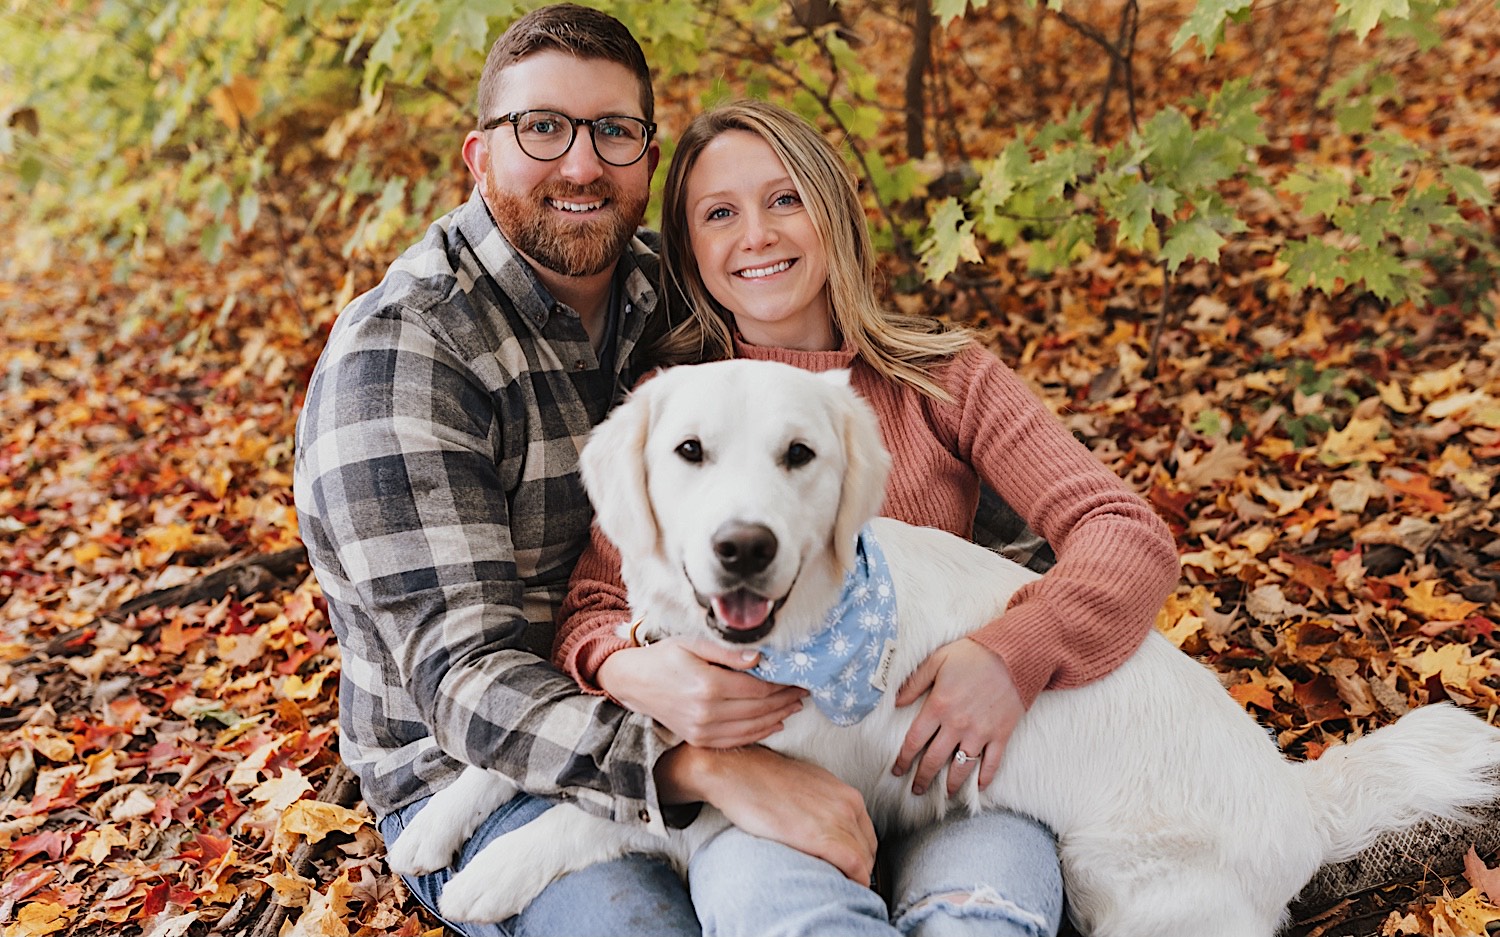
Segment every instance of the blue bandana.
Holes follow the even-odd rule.
[[[859,722],[875,708],[886,689],[889,667],[896,647],[897,611],[894,585],[884,556],[868,526],[860,531],[854,568],[846,575],[840,600],[829,612],[819,630],[797,646],[786,649],[761,648],[761,661],[748,672],[763,680],[807,688],[820,711],[835,724],[845,726]]]

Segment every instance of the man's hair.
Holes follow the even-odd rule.
[[[494,112],[502,87],[504,70],[534,53],[551,50],[561,51],[583,59],[595,59],[617,63],[627,68],[637,77],[641,90],[641,104],[645,121],[654,121],[654,99],[649,69],[641,47],[625,25],[607,13],[573,3],[557,3],[538,8],[516,20],[496,41],[488,54],[478,87],[478,117],[480,124],[497,116]]]
[[[663,363],[733,357],[733,315],[711,297],[692,249],[686,190],[692,169],[709,143],[728,131],[746,131],[763,139],[779,159],[795,185],[826,256],[828,301],[835,329],[848,347],[884,377],[910,385],[934,399],[949,398],[928,372],[932,366],[963,349],[970,340],[963,330],[946,330],[935,319],[900,316],[885,310],[877,294],[875,256],[855,177],[838,150],[811,124],[784,108],[759,100],[744,100],[719,107],[694,119],[679,138],[664,186],[662,222],[662,270],[665,299],[681,323],[655,351]]]

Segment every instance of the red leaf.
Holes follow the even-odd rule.
[[[6,871],[13,869],[36,856],[44,854],[49,858],[56,860],[71,846],[72,838],[71,834],[59,831],[45,831],[21,837],[11,843],[12,859]]]
[[[138,916],[143,920],[149,919],[160,913],[166,906],[171,887],[165,882],[161,882],[151,888],[147,893]]]
[[[1332,680],[1326,676],[1320,676],[1308,682],[1294,684],[1293,691],[1294,698],[1302,706],[1309,725],[1346,718],[1346,711],[1338,696],[1336,687]]]
[[[50,867],[43,867],[23,872],[9,878],[0,889],[0,902],[11,901],[19,901],[34,893],[56,877],[57,869]]]

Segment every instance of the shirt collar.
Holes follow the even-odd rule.
[[[855,566],[845,577],[839,601],[828,613],[817,632],[790,648],[762,648],[760,662],[749,672],[764,680],[807,688],[816,706],[829,720],[842,727],[859,722],[875,708],[886,691],[890,665],[896,649],[897,609],[894,586],[886,560],[868,526],[860,531]]]

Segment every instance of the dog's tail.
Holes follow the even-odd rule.
[[[1315,816],[1314,822],[1325,841],[1324,862],[1342,861],[1365,849],[1380,835],[1403,829],[1429,818],[1463,819],[1469,809],[1500,801],[1500,730],[1447,702],[1415,709],[1395,722],[1347,745],[1330,748],[1321,758],[1298,767]]]

